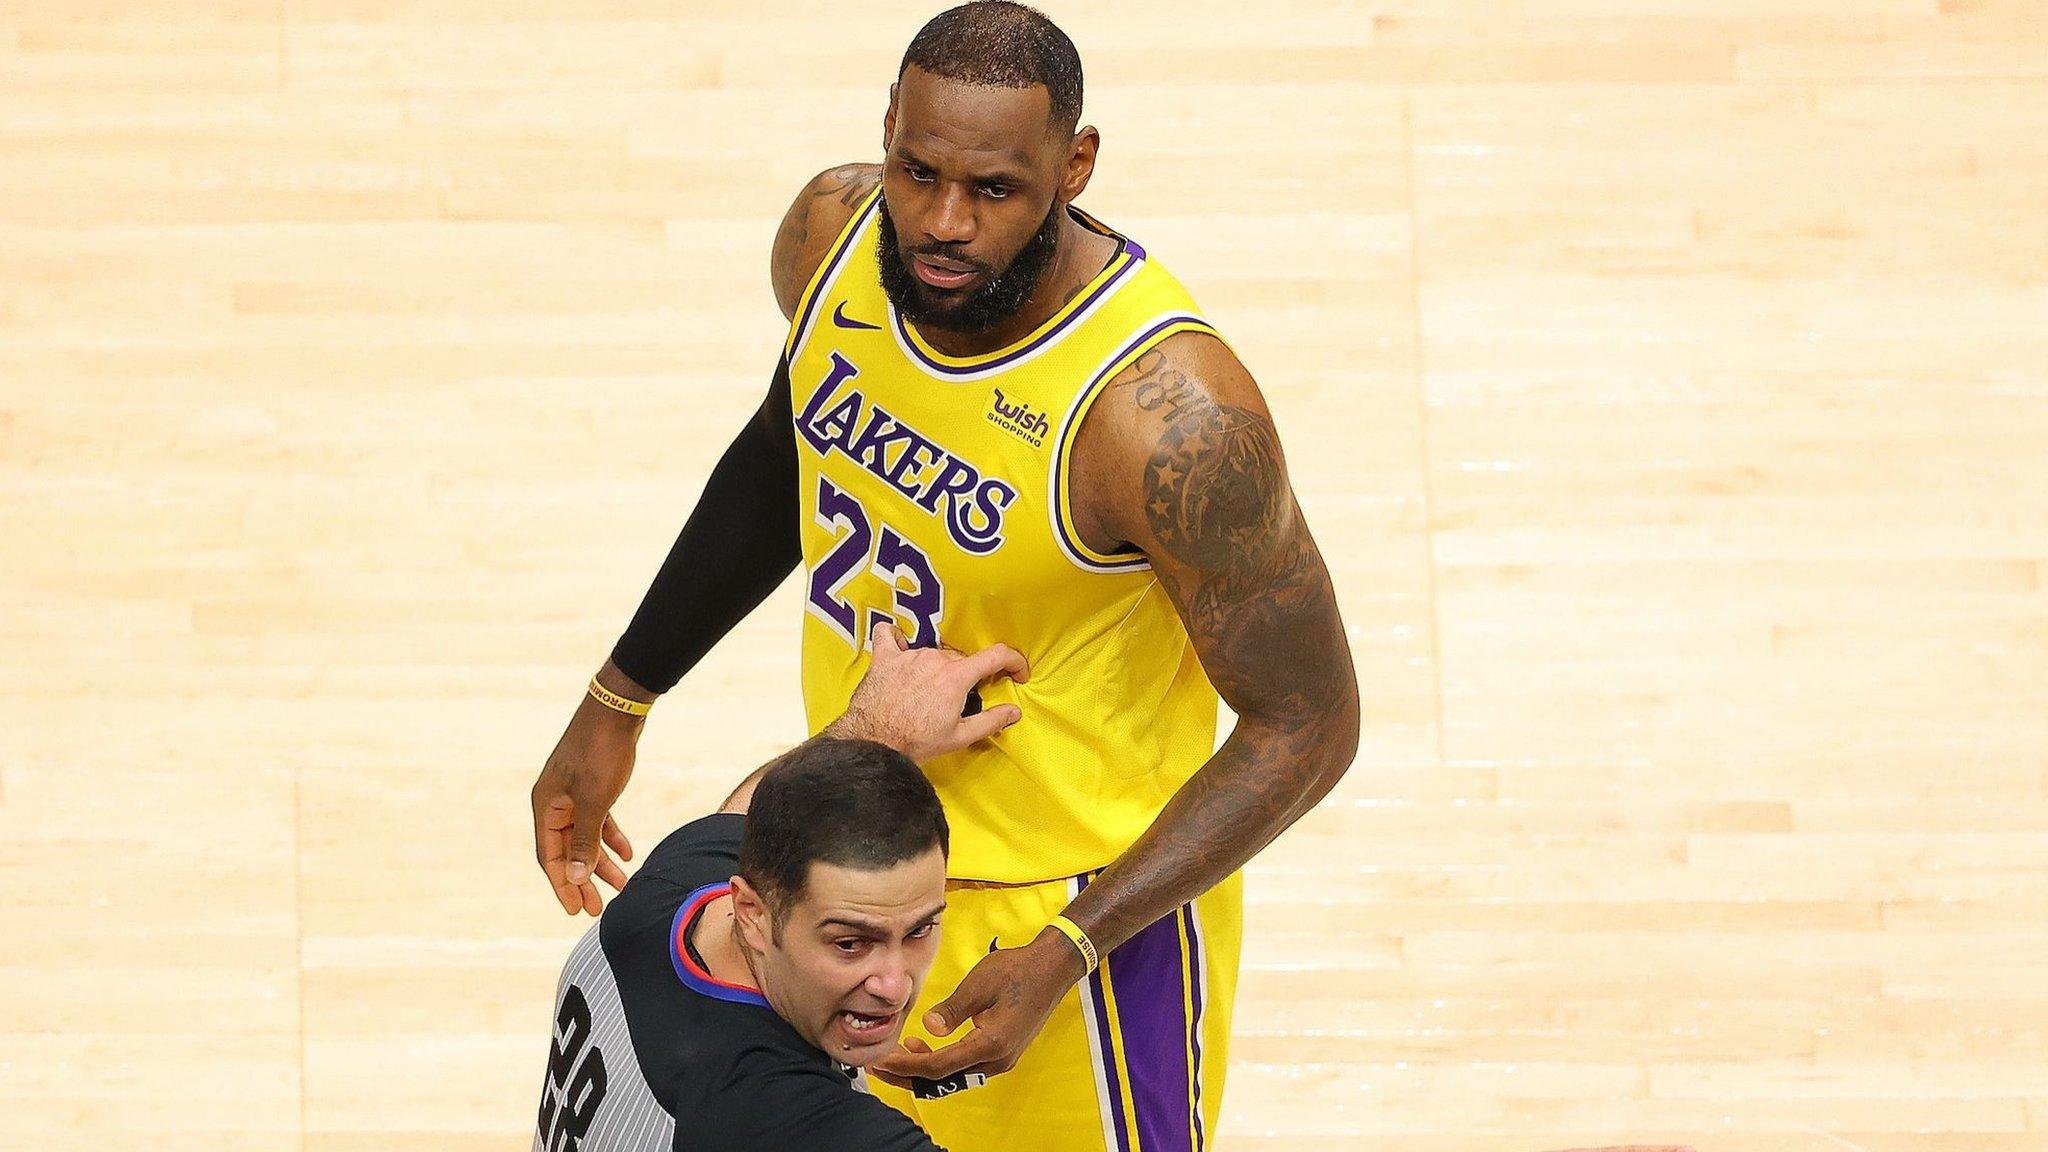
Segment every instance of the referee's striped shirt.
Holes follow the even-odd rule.
[[[686,945],[687,931],[702,908],[721,894],[735,870],[744,816],[720,813],[685,825],[662,842],[572,952],[557,988],[552,1039],[533,1146],[535,1152],[827,1152],[940,1152],[919,1127],[862,1090],[851,1072],[802,1038],[756,992],[714,980]]]

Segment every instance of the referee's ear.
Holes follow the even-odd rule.
[[[740,929],[743,943],[755,952],[766,952],[773,946],[779,946],[779,932],[774,924],[772,910],[757,890],[743,877],[735,874],[730,879],[734,915]]]

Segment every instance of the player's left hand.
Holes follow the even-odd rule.
[[[911,1077],[939,1080],[963,1071],[992,1076],[1011,1070],[1070,988],[1085,974],[1085,965],[1075,946],[1056,930],[1048,927],[1027,946],[993,951],[974,966],[950,996],[927,1013],[923,1025],[935,1036],[948,1036],[971,1020],[974,1029],[958,1042],[933,1051],[913,1036],[896,1051],[870,1067],[870,1072],[887,1083],[906,1088]]]

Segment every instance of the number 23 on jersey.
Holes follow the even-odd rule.
[[[902,628],[911,647],[938,647],[945,595],[927,554],[886,523],[871,515],[862,502],[820,475],[815,520],[833,534],[834,544],[809,572],[806,608],[858,651],[876,623],[892,621]],[[860,621],[856,606],[843,596],[847,585],[865,571],[893,590],[893,614],[870,608],[866,622]]]

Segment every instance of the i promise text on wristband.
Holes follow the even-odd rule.
[[[1099,965],[1099,953],[1094,943],[1080,927],[1064,915],[1054,916],[1049,925],[1068,938],[1080,952],[1084,960],[1086,970],[1083,976],[1093,973]]]
[[[644,717],[651,712],[651,704],[630,700],[607,689],[593,676],[588,685],[588,694],[606,707],[631,716]]]

